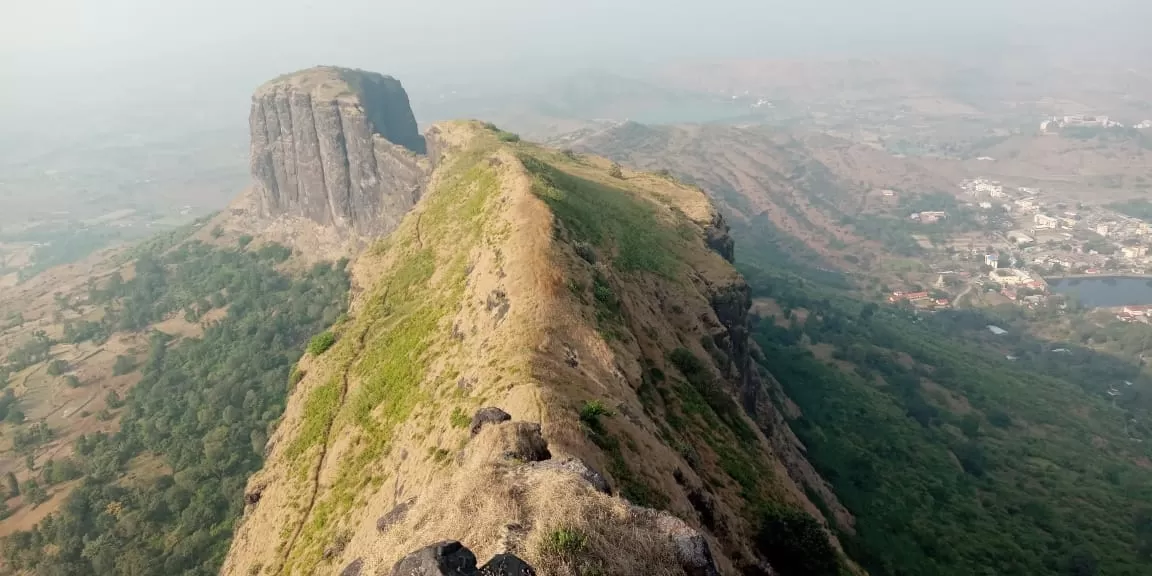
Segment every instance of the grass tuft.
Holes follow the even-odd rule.
[[[450,422],[453,427],[458,428],[468,428],[471,422],[471,418],[466,414],[462,408],[456,406],[453,410],[450,416]]]
[[[585,424],[591,427],[599,427],[600,424],[599,419],[601,416],[610,417],[615,414],[599,400],[593,400],[591,401],[586,401],[582,406],[579,412],[579,419]]]
[[[317,356],[321,355],[330,348],[336,341],[336,335],[330,331],[326,331],[313,337],[310,341],[307,347],[307,351],[310,355]]]

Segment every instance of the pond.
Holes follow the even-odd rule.
[[[1116,307],[1130,305],[1152,305],[1152,279],[1140,277],[1092,277],[1090,278],[1051,278],[1047,280],[1053,292],[1076,298],[1086,307]]]

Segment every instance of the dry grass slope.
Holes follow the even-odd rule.
[[[542,574],[681,574],[671,541],[629,503],[663,508],[706,532],[722,572],[756,562],[750,543],[756,513],[773,507],[802,505],[805,498],[776,461],[766,440],[732,400],[735,370],[713,338],[728,345],[712,301],[743,285],[733,268],[704,244],[705,230],[715,222],[715,213],[702,191],[653,175],[624,172],[613,178],[608,160],[558,153],[504,137],[477,123],[438,124],[430,133],[440,157],[428,192],[395,232],[360,257],[354,265],[355,298],[347,321],[332,327],[337,342],[321,354],[304,356],[286,413],[272,439],[267,464],[249,483],[249,492],[261,494],[240,523],[223,575],[334,573],[354,559],[362,559],[364,575],[385,571],[407,552],[442,539],[460,539],[483,560],[498,552],[512,551],[537,566]],[[519,460],[511,422],[487,427],[470,439],[466,418],[482,406],[499,406],[520,422],[538,422],[553,458],[578,457],[602,472],[622,497],[598,493],[578,477]],[[376,520],[409,501],[407,512],[380,530]]]

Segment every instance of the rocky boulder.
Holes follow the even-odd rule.
[[[332,67],[318,67],[283,76],[261,86],[253,96],[250,117],[251,147],[250,167],[264,216],[297,215],[359,235],[379,236],[394,229],[420,196],[427,176],[426,162],[417,155],[425,154],[425,141],[419,133],[405,90],[396,79],[371,72]]]
[[[481,576],[536,576],[535,570],[525,562],[516,556],[511,554],[498,554],[491,559],[484,566],[480,567],[478,574]]]
[[[479,409],[471,420],[470,427],[470,432],[471,436],[477,435],[485,424],[495,424],[511,420],[511,416],[507,413],[499,408],[493,407],[487,407]]]
[[[536,576],[535,569],[513,554],[498,554],[478,569],[475,555],[458,541],[444,541],[418,550],[401,559],[390,572],[390,576]]]
[[[458,541],[444,541],[420,549],[406,556],[396,563],[390,573],[391,576],[473,576],[477,574],[477,563],[475,555]]]

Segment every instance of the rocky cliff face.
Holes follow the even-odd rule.
[[[266,216],[301,216],[321,224],[365,236],[382,235],[394,229],[419,198],[428,172],[423,138],[419,133],[406,93],[398,80],[375,73],[331,67],[320,67],[283,76],[260,87],[253,96],[250,117],[251,143],[251,169],[262,214]]]

